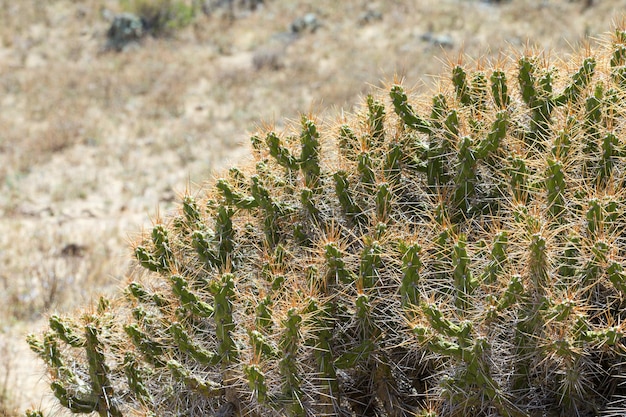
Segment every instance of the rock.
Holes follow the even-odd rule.
[[[316,31],[321,25],[321,24],[315,13],[307,13],[307,14],[294,20],[290,26],[290,31],[295,34],[298,34],[306,32],[312,33]]]
[[[145,26],[143,20],[134,14],[128,13],[123,13],[115,16],[109,29],[107,32],[107,40],[106,49],[114,49],[117,51],[121,51],[126,48],[129,44],[136,43],[145,35]]]
[[[448,35],[435,34],[431,32],[427,32],[422,34],[420,38],[423,41],[430,43],[431,45],[446,48],[454,48],[454,42],[452,38]]]
[[[368,24],[373,22],[382,20],[383,17],[381,12],[374,10],[367,10],[360,15],[358,22],[362,25]]]
[[[264,0],[205,0],[201,2],[201,10],[207,15],[212,15],[217,14],[226,15],[234,18],[236,14],[245,15],[256,10],[264,5]]]

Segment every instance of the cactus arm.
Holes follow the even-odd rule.
[[[269,150],[270,154],[276,161],[280,165],[292,171],[296,171],[299,167],[298,159],[291,155],[288,149],[283,146],[279,137],[274,132],[270,132],[266,137],[266,144]]]
[[[233,338],[232,340],[232,333],[235,328],[235,324],[233,320],[233,315],[232,306],[234,294],[234,275],[227,273],[222,275],[220,282],[213,282],[210,288],[215,298],[214,316],[216,327],[216,336],[218,344],[218,355],[220,355],[222,365],[226,366],[237,360],[238,354]]]
[[[420,270],[423,266],[420,257],[421,248],[420,245],[416,243],[403,248],[402,265],[403,276],[400,291],[403,307],[406,311],[414,306],[418,306],[420,299],[419,289],[420,277]]]
[[[187,282],[182,276],[176,275],[172,275],[170,278],[172,285],[172,290],[176,296],[180,299],[181,306],[188,311],[200,317],[209,317],[213,315],[214,311],[214,307],[200,299],[199,296],[189,290]]]
[[[85,326],[85,349],[89,367],[89,371],[93,396],[97,399],[97,410],[101,417],[122,417],[122,413],[116,404],[113,388],[109,379],[110,370],[106,363],[103,348],[103,344],[99,339],[101,331],[97,323],[92,323]]]
[[[497,108],[501,109],[505,109],[509,106],[510,102],[510,97],[508,93],[508,90],[506,78],[506,73],[501,70],[494,70],[490,78],[492,95]]]
[[[470,89],[467,80],[467,73],[461,65],[456,65],[452,71],[452,81],[455,89],[457,100],[464,106],[470,105],[471,101],[469,91]]]
[[[571,82],[565,88],[562,94],[555,98],[555,105],[560,106],[577,101],[580,94],[590,83],[594,74],[596,66],[596,60],[592,57],[586,57],[578,70],[578,71],[573,74]]]
[[[402,121],[410,128],[426,134],[430,133],[431,126],[428,122],[417,115],[413,108],[408,102],[408,98],[403,88],[399,85],[394,85],[391,89],[390,93],[395,111]]]
[[[204,379],[195,374],[178,361],[172,359],[167,362],[167,367],[177,379],[181,380],[188,388],[198,393],[207,398],[216,397],[221,397],[224,393],[224,387],[220,384],[213,381]]]
[[[318,190],[319,186],[319,180],[321,172],[320,161],[320,145],[319,138],[320,136],[313,121],[303,116],[302,120],[301,147],[300,166],[304,176],[306,186],[312,190]]]

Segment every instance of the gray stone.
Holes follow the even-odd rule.
[[[126,48],[129,44],[136,43],[145,35],[145,25],[141,18],[131,13],[123,13],[115,16],[109,29],[107,32],[107,49],[114,49],[117,51],[121,51]]]
[[[454,40],[449,35],[435,34],[431,32],[427,32],[422,34],[420,38],[421,40],[429,43],[434,46],[446,48],[454,48]]]
[[[290,26],[290,31],[293,33],[298,34],[306,32],[315,32],[321,25],[321,24],[315,13],[307,13],[307,14],[294,20]]]

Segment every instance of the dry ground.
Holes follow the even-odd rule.
[[[69,310],[90,303],[95,293],[113,291],[129,269],[130,242],[159,215],[171,209],[182,192],[199,192],[201,184],[229,164],[246,158],[248,137],[260,123],[273,124],[279,129],[302,112],[320,113],[331,127],[344,111],[350,111],[362,95],[399,77],[409,86],[429,90],[447,60],[456,60],[463,52],[483,63],[522,49],[527,43],[563,56],[578,44],[609,30],[612,21],[621,20],[626,0],[603,0],[585,9],[582,1],[552,0],[514,0],[499,5],[467,0],[404,0],[382,1],[350,0],[265,0],[265,6],[252,13],[238,13],[234,21],[218,15],[198,17],[193,24],[169,38],[149,39],[120,53],[104,51],[107,11],[120,12],[118,0],[0,0],[0,266],[0,411],[43,405],[49,407],[40,365],[27,350],[23,334],[40,329],[46,313]],[[314,12],[321,25],[317,30],[295,36],[288,34],[291,21]]]

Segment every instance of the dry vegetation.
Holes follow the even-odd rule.
[[[398,76],[419,88],[429,88],[447,61],[464,54],[484,60],[495,59],[529,43],[562,55],[590,36],[606,31],[626,5],[625,0],[604,0],[585,9],[584,3],[564,0],[514,0],[497,5],[467,0],[406,0],[384,1],[348,0],[268,0],[255,12],[239,11],[233,20],[219,14],[197,16],[191,25],[166,38],[148,38],[120,53],[104,50],[108,11],[122,11],[118,0],[0,0],[0,281],[0,411],[40,405],[45,387],[21,336],[37,327],[44,314],[88,303],[94,293],[114,289],[129,268],[129,242],[153,216],[167,212],[174,200],[188,188],[194,190],[215,171],[247,155],[247,138],[258,122],[280,125],[304,112],[323,113],[331,123],[366,91]],[[290,23],[308,13],[315,13],[320,27],[294,35],[289,32]]]

